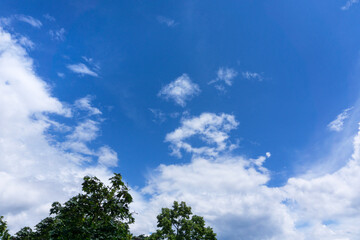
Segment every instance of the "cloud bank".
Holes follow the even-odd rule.
[[[148,179],[147,185],[135,193],[136,202],[133,207],[138,214],[135,224],[132,228],[134,232],[142,233],[154,231],[156,227],[154,221],[161,208],[165,206],[170,207],[173,200],[185,201],[192,207],[195,214],[202,215],[218,234],[219,239],[246,239],[261,240],[266,239],[303,240],[324,239],[337,240],[341,239],[354,240],[360,235],[359,222],[360,193],[356,190],[360,187],[360,129],[353,141],[354,153],[345,165],[336,171],[317,177],[291,177],[283,187],[271,187],[267,186],[272,173],[263,166],[264,162],[272,155],[268,153],[255,159],[232,154],[228,152],[224,153],[219,152],[214,158],[205,154],[200,157],[194,150],[191,162],[186,164],[160,165]],[[233,115],[220,115],[205,113],[199,116],[182,121],[180,127],[166,136],[171,145],[175,145],[175,149],[180,150],[186,139],[197,134],[203,139],[203,148],[212,148],[216,138],[221,143],[229,137],[229,131],[237,127],[237,123]]]
[[[108,146],[89,147],[89,144],[99,135],[101,120],[97,117],[101,114],[99,110],[91,106],[88,98],[78,100],[74,105],[64,104],[58,99],[52,96],[51,90],[45,82],[36,74],[32,60],[27,54],[26,50],[13,35],[0,28],[0,129],[0,190],[0,213],[6,217],[10,227],[14,232],[25,225],[31,226],[47,215],[51,203],[55,201],[63,201],[80,191],[82,177],[88,174],[98,176],[102,179],[106,179],[112,175],[109,167],[115,166],[118,161],[116,153]],[[51,118],[55,115],[60,119],[72,120],[73,124],[68,126]],[[80,114],[84,112],[91,112],[83,117],[76,118],[75,113]],[[63,136],[60,140],[57,136]]]

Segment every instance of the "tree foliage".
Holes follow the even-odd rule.
[[[192,216],[191,207],[186,206],[185,202],[179,203],[175,201],[172,209],[166,208],[162,208],[161,213],[157,217],[158,223],[157,227],[160,228],[148,238],[151,240],[157,240],[161,239],[174,240],[216,240],[216,235],[210,227],[205,227],[205,223],[204,218],[196,215]]]
[[[128,191],[128,187],[124,183],[120,174],[116,174],[110,179],[111,185],[107,186],[101,182],[98,178],[86,176],[82,185],[83,193],[73,197],[62,205],[58,202],[54,202],[50,211],[51,216],[44,219],[35,226],[35,231],[28,227],[23,228],[12,237],[6,238],[8,233],[6,223],[0,217],[0,239],[23,240],[44,240],[46,239],[59,240],[69,239],[74,240],[91,240],[95,239],[102,240],[122,240],[131,239],[131,235],[129,229],[129,224],[133,223],[134,219],[129,209],[129,205],[132,201],[132,198]]]
[[[38,227],[47,229],[49,224],[53,225],[50,235],[55,239],[77,239],[81,240],[88,239],[130,239],[129,226],[134,220],[129,209],[129,205],[132,201],[132,198],[128,191],[127,186],[122,182],[120,174],[116,174],[110,179],[111,183],[110,187],[105,186],[100,180],[95,177],[84,177],[83,190],[84,194],[80,194],[72,198],[63,205],[57,202],[53,203],[50,213],[55,216],[54,221],[49,223],[45,223]]]
[[[5,240],[9,240],[11,236],[10,235],[8,230],[6,221],[5,221],[3,216],[0,216],[0,239]]]
[[[210,227],[205,227],[205,222],[202,217],[194,215],[192,217],[191,207],[186,206],[184,202],[179,203],[175,201],[172,209],[167,208],[163,208],[161,213],[157,216],[158,224],[158,230],[150,236],[141,235],[136,237],[132,236],[129,230],[129,224],[133,224],[134,220],[128,205],[133,201],[128,188],[124,183],[120,174],[115,174],[110,180],[110,187],[103,184],[98,178],[86,176],[82,184],[83,193],[73,197],[62,205],[58,202],[54,202],[50,210],[50,216],[44,219],[35,226],[34,230],[29,227],[24,227],[13,236],[9,234],[6,221],[0,215],[0,240],[110,240],[159,240],[163,239],[172,240],[216,240],[216,235]]]

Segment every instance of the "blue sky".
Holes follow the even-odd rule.
[[[94,174],[105,180],[114,172],[120,172],[131,187],[135,196],[134,209],[139,213],[134,233],[147,233],[154,230],[158,210],[176,200],[186,200],[218,233],[220,239],[237,239],[241,236],[253,239],[356,239],[360,232],[352,226],[360,221],[356,213],[360,198],[355,187],[360,183],[356,170],[359,166],[357,130],[360,115],[359,92],[359,50],[360,34],[358,27],[360,6],[357,0],[329,1],[143,1],[13,1],[1,0],[0,5],[0,110],[4,113],[0,120],[0,127],[7,130],[0,135],[0,174],[5,180],[0,186],[0,215],[5,215],[13,228],[33,223],[45,216],[52,201],[64,200],[78,191],[83,174]],[[256,222],[262,233],[250,227]],[[22,199],[20,191],[25,191],[28,200]],[[205,195],[213,205],[206,204]]]

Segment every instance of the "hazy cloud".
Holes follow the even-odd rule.
[[[246,71],[247,72],[242,72],[242,74],[243,78],[253,80],[261,81],[263,80],[263,76],[260,74],[259,73]]]
[[[170,99],[174,100],[177,104],[183,107],[186,105],[186,101],[190,100],[192,98],[200,93],[200,89],[198,85],[195,83],[193,83],[187,74],[183,74],[172,82],[162,88],[158,94],[159,97],[162,97],[166,99]]]
[[[33,49],[35,45],[30,39],[24,36],[20,36],[19,38],[18,36],[18,42],[23,46],[29,49]]]
[[[42,24],[41,21],[30,16],[22,15],[15,15],[14,17],[18,20],[29,24],[34,27],[39,28],[43,25]]]
[[[57,75],[58,77],[63,78],[65,77],[65,74],[61,72],[58,72]]]
[[[217,72],[217,78],[209,82],[209,84],[211,84],[217,82],[221,82],[229,86],[233,85],[232,84],[232,81],[238,74],[234,69],[226,67],[220,67]],[[221,85],[217,85],[219,90],[223,89],[224,87]],[[220,87],[221,89],[219,89]]]
[[[175,21],[175,20],[162,16],[157,16],[157,20],[159,23],[167,25],[169,27],[173,27],[178,24]]]
[[[345,5],[341,7],[341,10],[347,10],[351,7],[356,4],[358,4],[359,0],[348,0],[345,4]]]
[[[99,109],[92,106],[91,105],[91,98],[92,97],[89,96],[76,100],[74,106],[79,109],[82,110],[84,110],[88,112],[92,115],[95,115],[102,114],[100,110]]]
[[[13,15],[9,17],[4,17],[0,18],[0,26],[10,26],[13,21],[15,20],[27,23],[36,28],[41,28],[42,24],[41,21],[30,16],[24,15]]]
[[[63,28],[61,28],[57,30],[49,30],[49,33],[52,39],[55,40],[60,41],[64,41],[65,39],[65,29]]]
[[[67,68],[74,72],[79,74],[82,75],[89,75],[94,77],[98,77],[98,74],[95,72],[89,69],[86,65],[82,63],[77,63],[79,64],[75,64],[67,65]]]
[[[57,20],[52,16],[47,13],[48,14],[44,14],[43,17],[49,21],[53,22]]]
[[[329,130],[333,131],[337,131],[338,132],[342,130],[343,130],[344,122],[349,116],[349,112],[354,108],[351,107],[346,109],[340,114],[336,117],[336,119],[329,123],[328,126]]]

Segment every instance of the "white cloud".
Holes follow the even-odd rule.
[[[347,10],[355,4],[356,4],[360,1],[358,0],[348,0],[345,4],[345,5],[341,7],[341,10]]]
[[[52,16],[47,13],[48,14],[44,14],[43,17],[49,21],[53,22],[57,20]]]
[[[179,117],[180,113],[176,112],[169,113],[165,113],[159,109],[157,109],[149,108],[149,110],[153,115],[154,117],[153,122],[160,123],[160,124],[166,121],[169,117],[171,118],[175,118]]]
[[[132,208],[137,212],[135,225],[131,229],[136,233],[146,233],[154,231],[156,227],[156,216],[164,206],[170,207],[174,200],[187,202],[193,209],[194,213],[203,216],[208,224],[214,228],[220,239],[247,239],[260,240],[264,239],[305,240],[322,239],[337,240],[341,239],[356,240],[360,234],[359,223],[360,194],[358,190],[360,185],[360,129],[353,142],[354,152],[350,160],[342,167],[336,171],[318,177],[300,176],[290,178],[283,187],[269,187],[270,173],[263,165],[266,158],[272,155],[268,152],[263,156],[253,159],[227,154],[220,154],[211,158],[205,155],[201,158],[194,153],[192,161],[187,164],[161,165],[149,176],[147,186],[134,193],[135,203]],[[212,121],[203,121],[204,117],[198,117],[189,120],[188,124],[181,123],[180,127],[170,134],[174,140],[180,142],[192,136],[195,131],[200,135],[208,134],[207,124],[212,127]],[[226,129],[233,129],[237,124],[231,124]],[[209,114],[213,117],[219,115]]]
[[[167,25],[169,27],[173,27],[177,25],[177,22],[176,24],[175,20],[162,16],[157,16],[157,20],[159,23]]]
[[[261,74],[253,72],[245,71],[247,72],[242,72],[242,75],[245,79],[261,81],[263,80],[263,76]]]
[[[100,129],[100,121],[94,118],[98,115],[91,115],[92,119],[87,116],[79,122],[72,118],[72,109],[67,108],[59,99],[53,97],[47,84],[40,78],[36,74],[32,59],[28,55],[26,49],[21,46],[14,36],[0,28],[0,158],[0,213],[6,217],[12,231],[17,231],[20,227],[32,225],[48,215],[50,204],[55,201],[63,201],[80,191],[82,177],[88,174],[95,175],[104,180],[113,174],[106,166],[114,166],[116,154],[108,146],[102,146],[98,148],[90,148],[88,144],[98,136]],[[49,116],[54,114],[67,119],[66,122],[75,121],[75,127],[55,121]],[[77,143],[80,147],[64,148],[66,142],[71,142],[75,147]],[[56,136],[64,136],[65,142]]]
[[[20,36],[19,38],[18,36],[18,42],[23,46],[29,49],[33,49],[35,45],[30,39],[24,36]]]
[[[198,85],[195,83],[193,83],[187,74],[183,74],[172,82],[162,88],[160,92],[158,94],[159,97],[163,97],[166,99],[170,99],[174,100],[177,104],[183,107],[186,105],[186,101],[190,100],[192,98],[200,93],[200,89]]]
[[[306,223],[302,230],[308,239],[357,239],[360,234],[358,226],[360,222],[359,212],[360,204],[360,195],[358,190],[360,186],[360,130],[358,134],[354,139],[354,152],[352,157],[346,164],[346,165],[333,173],[314,178],[307,179],[299,177],[290,178],[287,185],[283,188],[288,199],[287,203],[292,212],[300,223]]]
[[[232,84],[232,79],[236,77],[237,76],[237,72],[233,69],[229,68],[226,68],[220,67],[217,73],[217,79],[221,81],[223,81],[229,86],[233,85]]]
[[[39,28],[43,25],[42,24],[41,21],[30,16],[24,15],[14,15],[14,18],[18,20],[29,24],[34,27]]]
[[[192,207],[193,213],[203,216],[208,224],[214,228],[220,239],[296,239],[294,222],[288,212],[286,206],[281,203],[283,199],[281,191],[271,189],[265,186],[269,179],[269,175],[258,170],[256,166],[250,160],[240,157],[220,157],[215,160],[200,158],[194,158],[191,163],[183,165],[161,165],[149,179],[147,186],[141,190],[141,194],[151,196],[148,201],[135,194],[135,201],[143,203],[139,206],[134,206],[137,213],[135,225],[131,229],[136,233],[144,233],[154,231],[156,224],[156,216],[160,211],[162,207],[169,207],[174,200],[184,201]]]
[[[9,17],[1,17],[0,20],[0,27],[7,27],[11,25],[14,20],[15,20],[27,23],[36,28],[41,28],[42,24],[42,22],[41,21],[30,16],[24,15],[13,15]]]
[[[97,138],[99,130],[99,123],[96,121],[90,119],[86,119],[85,121],[78,123],[78,124],[70,135],[66,136],[66,141],[61,145],[64,149],[87,155],[95,155],[95,152],[88,147],[87,144]]]
[[[285,186],[277,188],[267,186],[272,173],[262,166],[267,157],[262,156],[252,159],[234,155],[228,152],[233,146],[229,140],[231,130],[237,128],[238,124],[233,115],[204,113],[197,117],[182,119],[179,127],[167,135],[166,139],[175,152],[179,154],[184,150],[194,155],[190,163],[178,165],[160,165],[150,177],[146,186],[139,191],[132,190],[135,201],[131,208],[137,212],[136,223],[132,228],[138,234],[154,230],[156,226],[156,216],[162,207],[170,206],[173,200],[185,201],[192,207],[194,213],[205,217],[206,222],[215,229],[221,239],[267,239],[302,240],[325,239],[334,240],[344,239],[355,240],[360,234],[359,226],[360,192],[360,130],[353,143],[354,148],[353,157],[338,170],[317,177],[299,176],[290,178]],[[96,119],[101,113],[91,114],[73,127],[62,124],[51,119],[49,113],[70,119],[71,113],[79,109],[92,113],[97,112],[88,98],[79,99],[72,109],[68,109],[60,100],[51,96],[50,89],[43,80],[36,75],[32,60],[27,54],[27,50],[10,34],[0,29],[0,207],[0,211],[5,217],[14,231],[25,225],[32,225],[47,215],[51,202],[66,200],[80,190],[82,177],[88,173],[105,179],[112,174],[108,167],[116,166],[118,159],[116,152],[107,146],[92,149],[89,145],[100,133],[100,120]],[[52,127],[63,129],[65,141],[59,141],[50,132]],[[194,147],[191,140],[197,136],[204,142],[203,146]],[[66,143],[74,145],[67,148]]]
[[[93,58],[85,57],[87,56],[82,56],[82,59],[92,66],[96,71],[99,71],[100,70],[100,66],[99,63],[96,63]]]
[[[154,122],[163,123],[165,120],[166,122],[167,117],[165,113],[158,109],[155,109],[149,108],[149,112],[150,110],[151,112],[154,116],[154,120],[153,120]]]
[[[336,119],[329,123],[328,126],[329,130],[338,132],[342,130],[343,130],[344,122],[349,116],[349,112],[354,108],[351,107],[346,109],[340,114],[336,117]]]
[[[112,167],[117,166],[118,159],[117,154],[116,152],[109,147],[108,146],[104,146],[100,148],[98,152],[99,159],[98,160],[99,163],[108,167]]]
[[[57,30],[49,30],[49,33],[52,39],[55,40],[60,41],[64,41],[65,39],[65,29],[63,28],[61,28]]]
[[[233,85],[232,84],[232,81],[238,74],[234,69],[226,67],[220,67],[217,72],[217,77],[216,79],[209,82],[209,84],[211,84],[219,81],[224,83],[229,86]],[[224,86],[218,84],[216,86],[218,90],[224,90]]]
[[[181,150],[197,155],[217,156],[219,152],[222,152],[233,148],[235,144],[231,144],[228,140],[228,132],[236,128],[238,124],[233,115],[223,114],[218,115],[211,113],[202,113],[199,117],[195,117],[187,119],[183,119],[181,122],[181,126],[174,131],[166,135],[165,140],[171,144],[172,154],[181,157]],[[189,138],[193,137],[198,136],[202,141],[206,143],[206,146],[200,147],[193,147],[189,142]]]
[[[5,27],[10,25],[13,19],[12,17],[1,17],[0,20],[0,27]]]
[[[84,110],[88,112],[92,115],[95,115],[102,114],[102,113],[98,108],[92,107],[90,103],[91,101],[91,100],[90,96],[89,96],[76,100],[74,106],[79,109],[82,110]]]
[[[70,69],[72,71],[81,75],[89,75],[94,77],[98,77],[98,74],[95,72],[89,69],[86,65],[82,63],[77,63],[79,64],[75,64],[67,65],[68,69]]]
[[[65,77],[65,74],[61,72],[58,72],[57,75],[58,77],[63,78]]]

